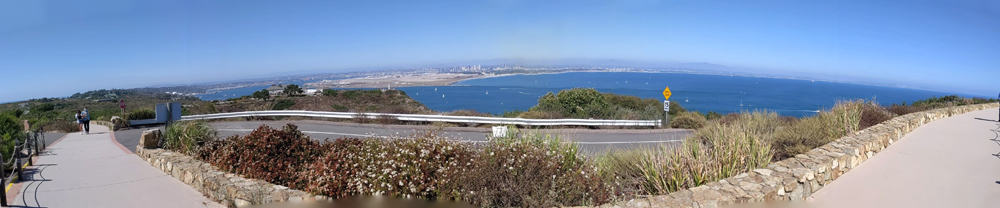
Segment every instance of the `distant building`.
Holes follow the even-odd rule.
[[[275,96],[280,95],[284,93],[284,87],[285,89],[286,85],[279,84],[276,84],[272,85],[266,89],[269,93],[271,96]]]
[[[318,89],[313,89],[309,88],[311,89],[305,89],[303,94],[311,96],[319,95],[322,91]]]

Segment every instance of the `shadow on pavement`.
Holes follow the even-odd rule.
[[[22,197],[21,202],[26,204],[24,205],[20,205],[8,206],[11,207],[42,207],[39,201],[38,196],[38,189],[44,182],[53,180],[46,179],[42,173],[47,168],[51,166],[56,166],[56,164],[35,164],[35,165],[25,169],[22,176],[24,177],[22,182],[29,182],[23,187],[21,197]],[[31,206],[27,204],[28,202],[27,197],[29,197],[29,191],[30,191],[36,206]],[[35,190],[31,191],[31,190],[33,185]]]
[[[978,117],[974,119],[979,120],[985,121],[996,122],[1000,122],[1000,121],[996,120],[989,119],[983,118],[978,118]]]

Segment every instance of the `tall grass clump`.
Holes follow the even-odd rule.
[[[685,141],[679,146],[661,146],[650,148],[611,152],[598,159],[598,166],[602,177],[614,185],[616,195],[625,196],[640,194],[664,194],[714,181],[765,166],[771,161],[772,155],[769,137],[782,126],[782,122],[775,113],[756,112],[743,114],[728,123],[713,123],[697,131],[694,136]]]
[[[164,140],[163,147],[171,150],[190,155],[195,155],[204,143],[214,141],[217,135],[216,131],[205,122],[197,121],[192,122],[176,122],[167,127],[164,136]]]
[[[863,112],[866,105],[871,105],[862,101],[853,101],[849,102],[841,102],[835,105],[831,110],[827,111],[821,112],[815,116],[802,119],[788,127],[776,133],[772,142],[775,149],[775,160],[779,160],[803,153],[859,130]]]

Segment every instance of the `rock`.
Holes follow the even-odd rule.
[[[773,171],[769,169],[755,169],[753,171],[761,175],[768,176],[770,176]]]
[[[246,207],[250,207],[252,205],[249,201],[237,198],[233,200],[233,204],[238,208]]]
[[[162,135],[159,129],[153,129],[151,130],[147,130],[142,132],[141,137],[138,144],[139,149],[155,149],[160,147],[159,145]]]

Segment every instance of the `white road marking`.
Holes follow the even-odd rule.
[[[632,144],[655,143],[666,143],[681,142],[684,140],[654,140],[650,141],[627,141],[605,142],[583,142],[565,141],[564,143],[586,144],[590,145],[601,144]],[[391,138],[387,136],[379,136],[372,134],[358,134],[346,133],[332,132],[310,131],[300,131],[308,134],[317,134],[338,135],[360,137],[368,137]],[[216,129],[219,131],[242,132],[251,132],[255,129]],[[461,141],[477,143],[484,143],[489,141],[461,140]]]

